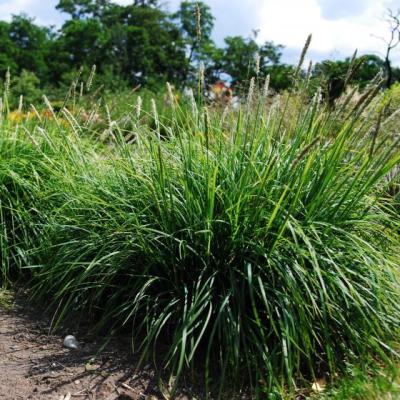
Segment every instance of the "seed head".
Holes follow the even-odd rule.
[[[171,84],[168,82],[166,83],[167,87],[168,101],[171,106],[174,106],[175,102],[175,98],[173,92]]]
[[[310,60],[308,67],[306,77],[306,82],[308,82],[311,76],[313,66],[313,62],[311,61]]]
[[[23,104],[23,95],[20,95],[19,99],[18,112],[22,112]]]
[[[263,97],[266,98],[267,98],[269,91],[270,79],[270,75],[268,74],[265,80],[264,84],[263,93]]]
[[[253,76],[250,81],[249,89],[248,94],[248,106],[250,107],[252,102],[255,88],[255,79]]]
[[[196,18],[196,24],[197,38],[200,43],[202,33],[201,30],[201,11],[199,2],[196,2],[196,8],[195,12]]]
[[[96,71],[96,65],[93,65],[89,76],[87,81],[86,86],[87,91],[89,91],[92,85],[93,81]]]
[[[141,96],[138,96],[137,101],[135,106],[136,116],[139,120],[141,114],[142,102],[143,102]]]
[[[257,52],[255,56],[255,70],[256,76],[258,76],[260,72],[260,54]]]
[[[297,66],[295,74],[297,77],[298,72],[299,72],[304,62],[305,57],[311,43],[312,35],[310,34],[307,38],[307,39],[301,53],[298,65]]]
[[[194,94],[192,89],[190,88],[188,91],[188,96],[191,104],[192,112],[193,116],[197,117],[198,115],[198,110],[195,98],[194,99]]]
[[[205,68],[204,63],[205,62],[201,61],[199,70],[199,74],[200,84],[201,88],[204,88],[205,84]]]
[[[154,119],[157,132],[159,139],[160,137],[159,120],[159,118],[157,110],[156,103],[153,97],[151,100],[151,104],[152,112]]]
[[[10,89],[11,78],[10,69],[8,68],[6,72],[5,79],[4,89],[6,96],[9,93]]]
[[[56,119],[56,116],[53,108],[49,100],[46,95],[43,95],[43,100],[46,106],[51,113],[53,118]]]

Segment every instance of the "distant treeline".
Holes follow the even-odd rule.
[[[199,66],[203,65],[207,81],[211,83],[224,77],[234,85],[247,80],[257,72],[262,76],[271,74],[271,87],[278,91],[288,88],[292,83],[294,67],[281,61],[282,45],[268,41],[259,45],[256,32],[250,37],[232,36],[225,38],[225,45],[219,48],[211,38],[215,20],[209,6],[201,2],[183,0],[177,12],[169,13],[155,0],[133,0],[131,5],[122,6],[107,0],[60,0],[56,8],[68,16],[61,28],[39,26],[28,15],[13,16],[11,22],[0,21],[0,73],[4,76],[9,68],[15,86],[22,92],[32,92],[37,87],[43,88],[60,87],[70,82],[82,66],[85,74],[96,64],[98,81],[111,89],[140,85],[154,88],[168,81],[178,86],[193,84],[197,81]],[[311,77],[324,76],[329,90],[340,88],[344,80],[350,63],[350,58],[343,61],[328,61],[316,64],[311,70]],[[366,55],[351,78],[351,82],[363,86],[381,70],[385,70],[384,60],[374,55]],[[400,69],[393,68],[393,82],[400,80]]]

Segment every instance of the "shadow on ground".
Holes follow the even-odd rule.
[[[52,321],[46,314],[27,304],[23,293],[19,293],[13,300],[11,307],[0,308],[0,399],[28,399],[32,400],[53,399],[95,399],[120,400],[133,399],[154,400],[163,398],[158,390],[158,379],[154,370],[148,365],[136,372],[137,359],[130,351],[131,347],[129,338],[123,336],[111,339],[104,348],[104,342],[78,331],[69,332],[64,326],[55,334],[48,333]],[[63,347],[63,337],[67,334],[75,334],[82,346],[77,350],[70,350]],[[191,396],[177,396],[182,399],[191,399]]]

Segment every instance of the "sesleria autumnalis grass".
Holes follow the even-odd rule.
[[[306,82],[299,82],[295,91],[276,98],[270,106],[265,106],[265,95],[256,89],[264,83],[252,80],[248,101],[239,111],[220,111],[191,104],[183,109],[177,101],[170,121],[159,117],[155,102],[147,116],[152,122],[151,127],[141,124],[142,102],[131,113],[136,141],[127,145],[118,123],[110,124],[108,134],[113,146],[105,148],[82,137],[80,124],[64,110],[71,127],[53,122],[43,129],[38,126],[30,131],[10,126],[4,118],[0,138],[1,152],[9,157],[0,168],[2,231],[2,280],[9,279],[11,269],[29,274],[33,297],[48,300],[57,311],[56,325],[69,316],[95,319],[98,329],[111,332],[131,328],[135,351],[170,372],[176,380],[192,370],[203,374],[207,389],[223,397],[227,386],[237,391],[247,386],[255,397],[263,398],[274,390],[294,391],[301,382],[344,371],[347,360],[362,362],[372,356],[391,363],[399,357],[393,345],[399,339],[399,218],[388,192],[387,174],[400,162],[399,142],[381,135],[374,127],[373,114],[379,112],[372,101],[377,92],[372,86],[357,103],[346,101],[334,110],[327,109],[318,92],[311,101],[305,101]],[[161,356],[157,352],[159,343],[164,350]]]

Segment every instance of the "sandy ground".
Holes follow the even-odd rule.
[[[73,351],[63,347],[63,335],[77,332],[60,332],[60,335],[49,335],[49,320],[18,300],[10,307],[6,308],[0,307],[0,399],[31,399],[40,400],[53,399],[58,400],[89,399],[126,400],[130,399],[151,400],[163,399],[157,388],[157,380],[153,371],[147,365],[139,372],[134,371],[134,359],[129,354],[130,345],[128,339],[120,338],[112,342],[99,354],[100,343],[96,343],[95,339],[75,335],[82,345],[80,349]],[[181,394],[180,400],[192,398]]]

